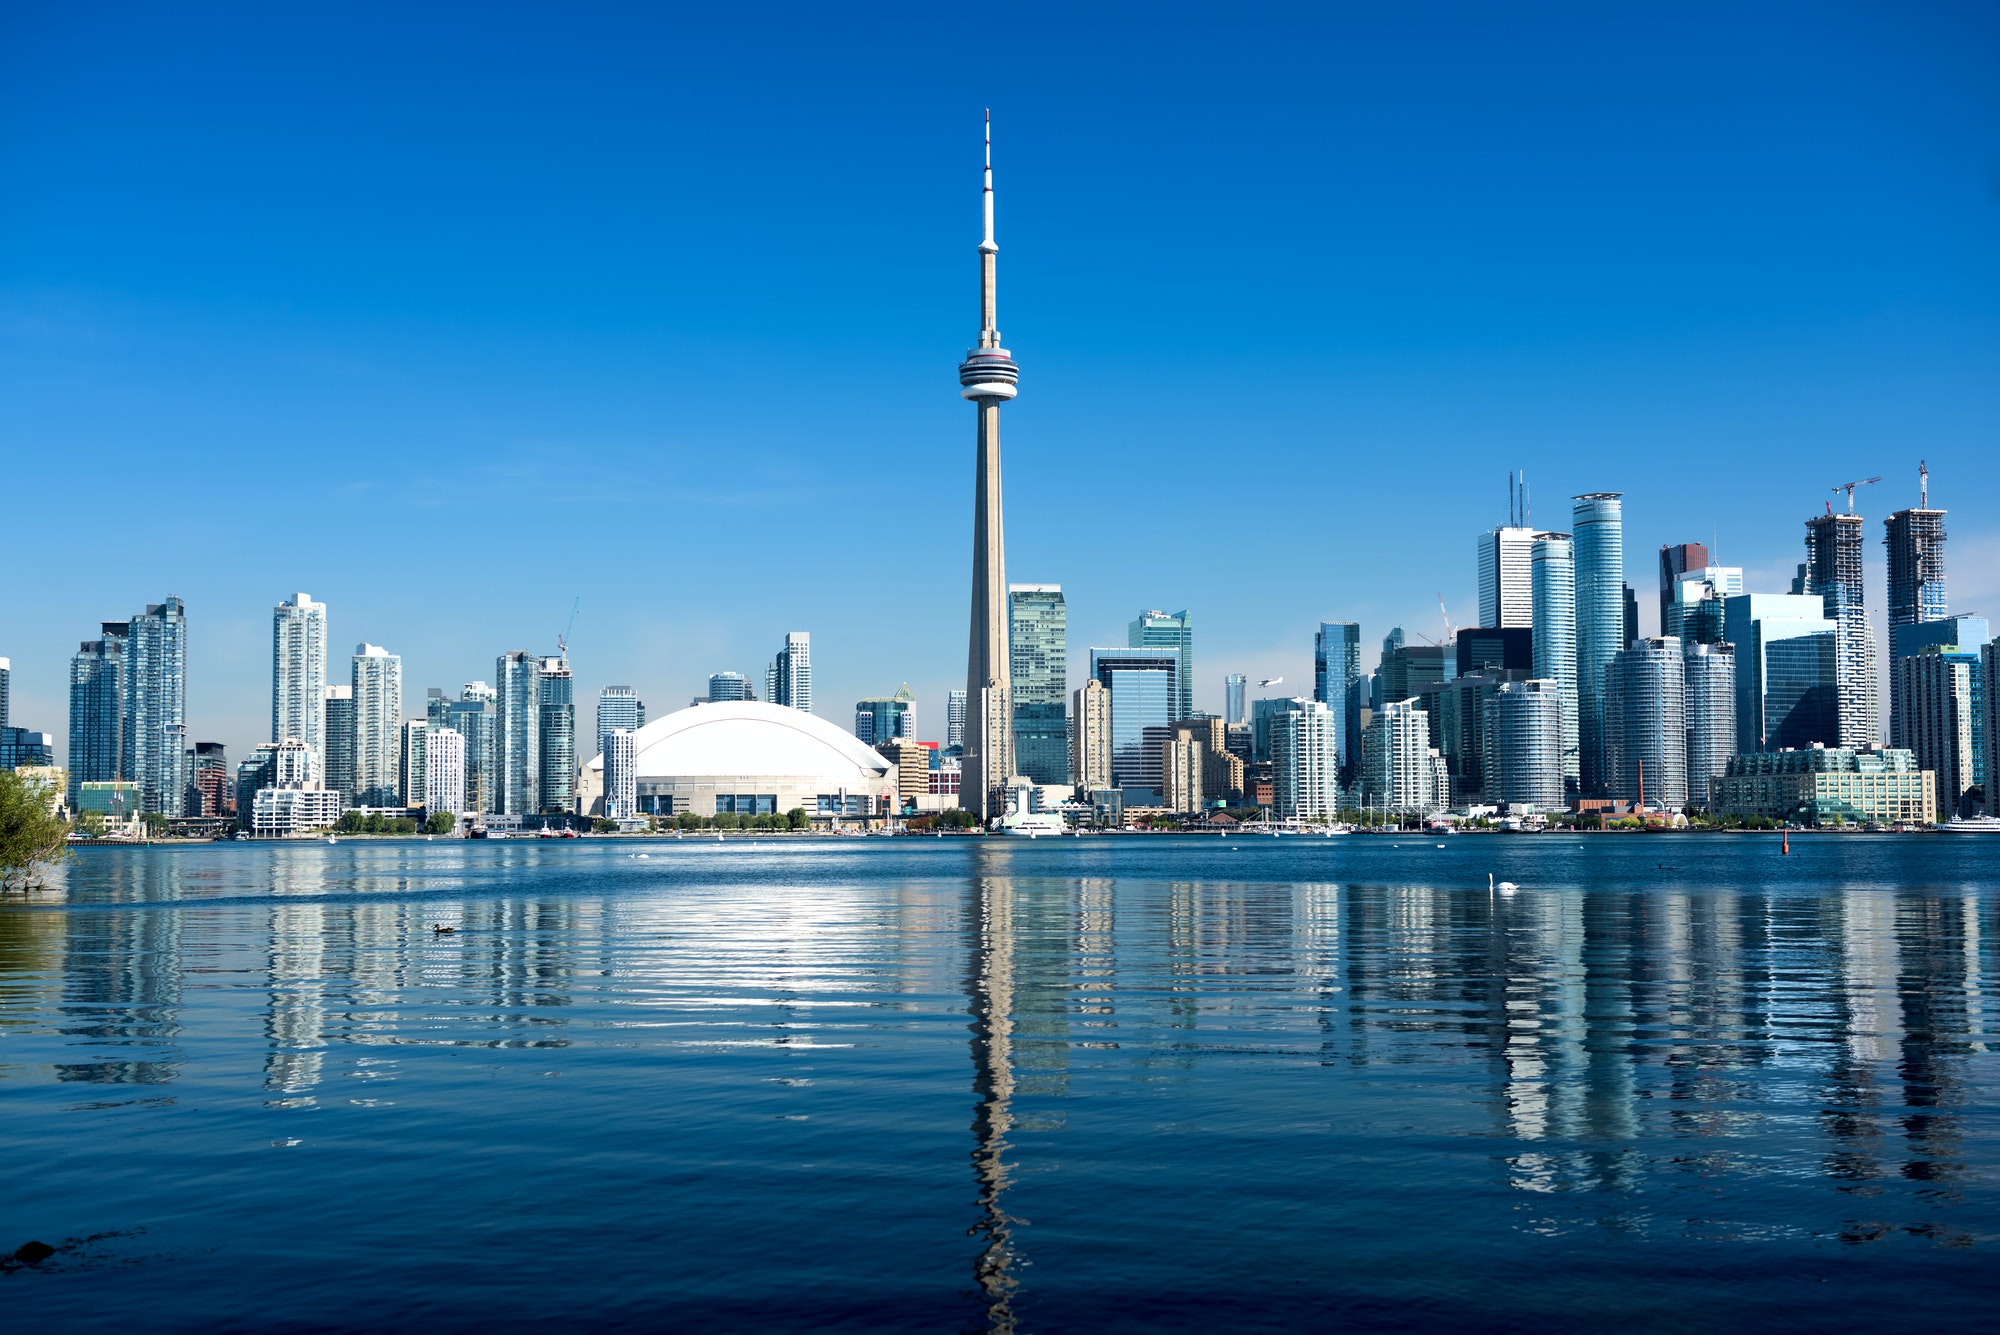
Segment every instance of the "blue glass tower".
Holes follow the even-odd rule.
[[[1608,785],[1605,703],[1607,670],[1613,657],[1625,647],[1625,626],[1622,514],[1622,493],[1589,493],[1573,497],[1575,621],[1580,792],[1590,797],[1604,794]]]
[[[1009,661],[1011,678],[1016,772],[1039,783],[1058,784],[1068,781],[1066,606],[1060,584],[1010,584]]]
[[[1361,670],[1360,629],[1358,623],[1321,623],[1315,636],[1314,657],[1314,700],[1327,704],[1341,719],[1335,735],[1338,759],[1338,782],[1350,787],[1357,777],[1361,751],[1361,727],[1362,691],[1369,685]]]

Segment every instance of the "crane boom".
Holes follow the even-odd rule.
[[[559,654],[566,659],[567,653],[567,641],[580,607],[580,596],[577,596],[573,603],[572,611],[566,624],[565,629],[557,638]]]
[[[1850,515],[1854,513],[1854,492],[1859,487],[1882,482],[1882,477],[1878,475],[1870,478],[1837,484],[1830,489],[1836,494],[1845,491],[1847,499],[1847,511]]]
[[[1448,646],[1455,640],[1455,634],[1441,591],[1437,596],[1446,632],[1444,644]]]

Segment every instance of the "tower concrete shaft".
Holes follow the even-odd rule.
[[[968,713],[959,803],[985,821],[1000,813],[1001,789],[1014,770],[1008,588],[1005,570],[999,405],[1015,396],[1019,370],[1001,343],[996,321],[996,269],[989,116],[987,126],[983,202],[984,235],[980,246],[982,323],[978,342],[959,367],[962,396],[974,402],[977,414],[977,444],[967,696]]]

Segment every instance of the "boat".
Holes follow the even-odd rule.
[[[1958,817],[1935,827],[1938,831],[1953,833],[2000,833],[2000,816],[1982,816],[1973,818]]]
[[[1053,812],[1033,812],[1027,810],[1031,788],[1020,787],[1013,789],[1008,812],[998,819],[997,827],[1002,833],[1033,838],[1047,836],[1058,837],[1068,832],[1067,823],[1061,815]]]

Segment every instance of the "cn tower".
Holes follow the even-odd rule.
[[[962,396],[977,405],[977,448],[965,752],[962,763],[960,805],[985,822],[1001,812],[1000,790],[1013,770],[1013,746],[1008,591],[1005,571],[999,424],[999,404],[1015,396],[1019,370],[1001,342],[996,323],[996,257],[989,111],[987,115],[983,207],[984,233],[980,247],[982,321],[978,344],[958,367]]]

